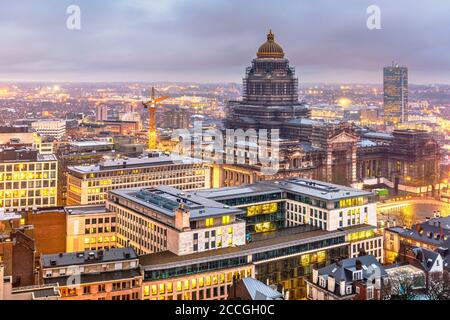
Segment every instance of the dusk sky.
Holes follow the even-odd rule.
[[[327,83],[382,83],[382,66],[389,65],[394,60],[409,68],[410,83],[450,83],[450,0],[413,1],[409,0],[270,0],[40,0],[3,1],[0,7],[0,79],[4,81],[160,81],[241,82],[245,69],[254,57],[259,45],[265,41],[267,31],[272,28],[277,42],[283,47],[287,57],[295,67],[300,83],[322,82]],[[67,6],[75,4],[81,7],[81,30],[66,29]],[[381,30],[368,30],[366,8],[373,3],[381,8]]]

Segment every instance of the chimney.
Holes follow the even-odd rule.
[[[356,270],[361,270],[362,268],[362,263],[358,258],[355,263],[355,266]]]

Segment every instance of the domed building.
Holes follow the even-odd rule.
[[[289,60],[285,58],[285,54],[283,48],[275,41],[275,37],[271,30],[267,35],[267,41],[260,46],[256,54],[256,58],[252,62],[251,66],[246,69],[246,73],[243,82],[243,97],[242,101],[233,101],[228,104],[228,114],[225,126],[230,129],[246,129],[250,128],[259,129],[282,129],[284,123],[295,118],[304,117],[308,115],[307,109],[298,101],[298,80],[295,74],[295,69],[289,65]],[[284,136],[282,130],[280,135]]]

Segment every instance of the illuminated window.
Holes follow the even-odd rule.
[[[206,276],[205,280],[205,284],[206,286],[210,286],[211,284],[211,276]]]
[[[181,281],[177,281],[176,286],[177,291],[182,291],[182,285]]]
[[[150,294],[150,289],[148,285],[147,285],[145,286],[144,287],[144,296],[149,296]]]
[[[199,288],[202,288],[204,285],[204,281],[203,277],[199,278],[198,279],[198,284]]]
[[[218,277],[219,276],[215,275],[212,277],[212,281],[213,285],[217,285],[218,283]]]
[[[212,227],[214,223],[214,219],[212,218],[207,218],[205,221],[206,228],[207,227]]]
[[[170,283],[167,283],[167,291],[168,293],[172,293],[173,291],[173,286],[172,282],[168,282]]]
[[[90,243],[90,239],[88,238],[84,238],[84,244],[89,244]]]
[[[194,289],[197,287],[197,281],[195,278],[191,280],[191,284],[193,290]]]
[[[189,280],[185,280],[184,283],[184,290],[188,290],[189,288]]]
[[[164,294],[165,292],[165,287],[163,283],[162,282],[159,286],[159,292],[160,294]]]
[[[152,295],[156,295],[157,293],[157,285],[152,285],[151,287],[151,291]]]
[[[230,223],[230,216],[228,215],[224,216],[222,216],[222,224],[225,225]]]
[[[225,275],[226,274],[222,273],[220,275],[220,282],[222,285],[225,281]]]
[[[233,228],[232,227],[228,227],[228,234],[233,234]]]
[[[231,237],[228,241],[228,246],[232,246],[233,244],[233,240]]]

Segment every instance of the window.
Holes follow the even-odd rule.
[[[228,215],[224,216],[222,216],[222,224],[225,225],[230,223],[230,216]]]
[[[361,280],[362,278],[362,270],[360,271],[354,271],[353,274],[353,280]]]
[[[346,294],[351,294],[352,292],[352,286],[348,285],[347,287],[346,285]]]
[[[368,300],[372,300],[373,298],[373,292],[374,294],[373,289],[373,287],[367,287],[367,298]]]
[[[214,223],[214,219],[212,218],[207,218],[205,221],[206,228],[207,227],[212,227]]]

